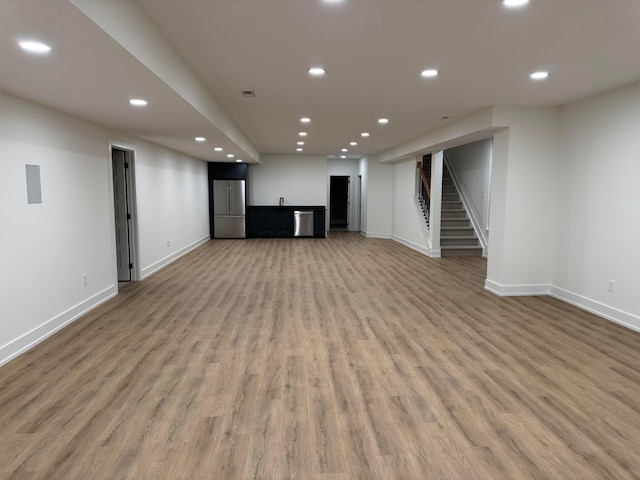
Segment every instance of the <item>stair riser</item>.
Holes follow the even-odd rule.
[[[463,209],[463,205],[462,202],[458,201],[444,201],[443,199],[442,206],[442,210],[458,210]]]
[[[468,237],[477,240],[477,238],[475,234],[471,228],[467,229],[461,229],[441,228],[441,238],[452,237]]]
[[[470,227],[470,223],[468,219],[459,219],[451,218],[449,219],[442,219],[441,222],[441,228],[454,227]]]
[[[441,235],[441,257],[464,256],[482,256],[482,249],[470,223],[469,219],[448,171],[445,167],[442,185],[442,198],[441,227],[440,231]]]
[[[476,257],[482,257],[482,248],[475,248],[451,250],[447,250],[446,248],[441,248],[441,257],[452,257],[456,256],[461,257],[461,256]]]
[[[477,247],[479,246],[478,241],[475,237],[471,237],[467,239],[453,239],[441,238],[441,247],[452,246],[466,246]]]
[[[465,219],[466,217],[466,212],[464,211],[449,211],[443,210],[441,213],[441,218],[444,219]]]

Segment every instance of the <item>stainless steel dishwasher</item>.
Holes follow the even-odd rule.
[[[305,211],[295,210],[294,213],[294,237],[310,237],[314,236],[314,211]]]

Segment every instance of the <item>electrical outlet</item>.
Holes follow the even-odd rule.
[[[611,293],[615,292],[614,291],[614,287],[615,281],[613,280],[609,280],[608,285],[608,291]]]
[[[167,248],[170,248],[171,247],[171,243],[172,242],[168,241],[166,243]]]
[[[85,274],[87,273],[83,274],[83,284],[85,287],[88,283],[87,274]]]

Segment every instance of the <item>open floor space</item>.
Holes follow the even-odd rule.
[[[631,479],[640,477],[640,335],[549,297],[500,298],[485,291],[486,258],[431,259],[389,240],[367,239],[357,233],[331,233],[327,239],[277,239],[210,241],[144,281],[126,286],[120,294],[0,369],[0,479],[269,479],[344,480]]]

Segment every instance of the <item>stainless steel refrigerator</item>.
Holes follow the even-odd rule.
[[[214,238],[246,238],[245,223],[245,180],[214,180],[213,185],[214,207]]]

